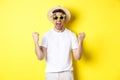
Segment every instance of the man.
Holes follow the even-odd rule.
[[[78,36],[78,41],[75,34],[66,28],[65,28],[64,24],[68,22],[70,19],[71,15],[69,11],[65,8],[58,6],[49,11],[47,16],[50,21],[54,24],[54,28],[50,30],[44,34],[40,44],[40,47],[38,43],[39,38],[39,34],[36,32],[33,33],[33,37],[35,44],[35,48],[36,54],[38,58],[38,59],[42,60],[42,59],[46,58],[46,80],[74,80],[73,77],[73,72],[72,74],[73,69],[72,64],[72,56],[71,51],[73,51],[74,58],[77,60],[79,60],[81,58],[82,50],[82,46],[83,40],[85,36],[85,34],[84,33],[80,33]]]

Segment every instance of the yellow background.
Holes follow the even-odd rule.
[[[63,6],[67,8],[71,11],[72,15],[72,18],[69,24],[66,25],[68,28],[77,34],[81,32],[85,32],[86,34],[86,39],[85,37],[83,48],[84,48],[83,53],[82,59],[79,61],[74,61],[73,65],[75,70],[75,72],[74,70],[75,80],[120,80],[120,0],[0,0],[0,80],[45,80],[45,60],[41,61],[38,60],[35,54],[34,49],[34,45],[32,37],[32,32],[37,31],[40,35],[40,39],[45,32],[52,28],[53,28],[53,26],[48,20],[46,16],[48,10],[57,5],[59,5]]]

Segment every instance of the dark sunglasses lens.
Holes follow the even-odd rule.
[[[56,20],[59,18],[56,16],[54,16],[53,19]]]
[[[63,15],[62,17],[61,15],[60,19],[64,19]]]

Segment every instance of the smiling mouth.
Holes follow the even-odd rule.
[[[56,22],[56,25],[61,25],[61,22]]]

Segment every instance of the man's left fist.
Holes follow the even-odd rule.
[[[78,40],[81,41],[84,39],[85,35],[85,33],[83,32],[81,33],[79,33],[78,36]]]

